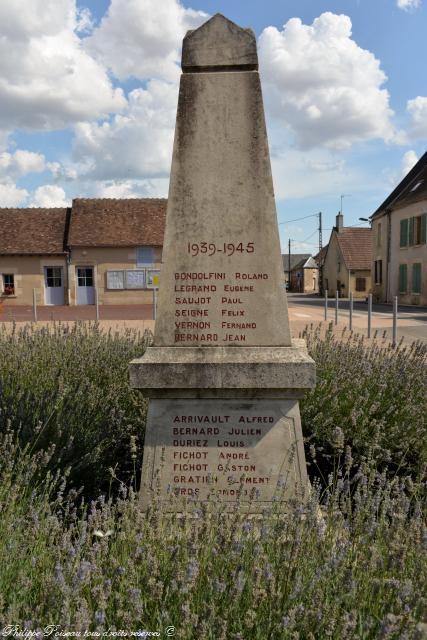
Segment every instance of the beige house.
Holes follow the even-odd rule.
[[[33,300],[33,290],[36,290],[37,303],[43,305],[94,305],[97,297],[100,304],[140,304],[151,303],[153,298],[153,288],[158,286],[160,275],[161,260],[167,201],[163,199],[75,199],[70,209],[0,209],[0,268],[1,280],[0,305],[31,305]]]
[[[377,301],[391,302],[396,295],[400,304],[419,305],[427,305],[427,151],[413,168],[375,212],[371,217],[373,250],[372,262],[373,284],[373,296]]]
[[[319,284],[318,269],[318,265],[310,254],[290,254],[283,254],[282,258],[286,284],[289,279],[289,268],[290,270],[290,287],[286,287],[292,292],[311,293],[317,293]]]
[[[64,304],[67,278],[67,252],[65,246],[65,232],[70,213],[66,208],[41,209],[37,208],[25,209],[0,209],[0,309],[6,305],[32,304],[35,289],[38,304]]]
[[[74,199],[68,236],[69,260],[69,300],[71,305],[94,304],[96,290],[100,304],[143,304],[152,302],[152,289],[159,277],[161,262],[167,199]]]
[[[338,290],[340,297],[348,297],[352,291],[354,298],[366,298],[371,291],[371,264],[372,260],[371,241],[371,228],[344,227],[342,214],[337,214],[336,219],[336,225],[332,231],[323,265],[323,288],[333,297]]]

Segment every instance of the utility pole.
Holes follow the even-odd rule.
[[[291,240],[289,237],[288,246],[288,291],[292,290],[291,289]]]
[[[319,229],[318,227],[319,235],[319,294],[322,295],[323,293],[323,260],[321,256],[321,252],[323,247],[322,240],[322,212],[318,212],[319,224]]]

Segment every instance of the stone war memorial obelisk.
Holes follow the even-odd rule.
[[[163,253],[163,259],[153,346],[148,347],[143,357],[130,363],[131,385],[149,397],[141,487],[141,505],[145,509],[154,497],[163,502],[166,511],[184,511],[200,501],[209,501],[225,510],[237,502],[250,513],[258,513],[278,495],[284,506],[289,498],[304,498],[308,485],[298,399],[315,384],[315,366],[302,340],[291,341],[270,162],[257,57],[256,39],[252,30],[241,28],[218,13],[196,30],[187,32],[183,42],[182,65]]]

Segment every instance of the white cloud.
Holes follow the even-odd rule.
[[[91,12],[88,8],[78,8],[76,15],[76,24],[75,29],[77,33],[87,34],[91,33],[94,27],[94,23]]]
[[[411,124],[409,128],[409,134],[412,139],[421,138],[427,138],[427,97],[423,96],[419,96],[407,102],[407,109],[411,117]]]
[[[75,0],[14,0],[0,3],[0,23],[3,31],[0,40],[0,128],[11,130],[13,127],[44,129],[62,128],[76,121],[94,118],[121,110],[126,103],[122,90],[113,88],[105,68],[91,57],[83,48],[83,42],[76,34],[76,29],[81,29],[85,21],[87,26],[88,14],[77,14]]]
[[[0,203],[2,207],[15,207],[21,205],[26,199],[28,195],[27,190],[18,188],[12,179],[6,178],[0,182]]]
[[[111,69],[116,77],[122,80],[129,77],[144,78],[158,78],[173,80],[177,78],[179,71],[177,65],[182,39],[188,29],[194,29],[206,20],[208,15],[200,11],[185,8],[178,0],[116,0],[111,0],[109,8],[100,25],[86,41],[85,45],[87,50],[95,55],[107,66]]]
[[[133,180],[111,181],[99,181],[94,184],[94,188],[93,197],[112,198],[152,197],[167,197],[169,179],[157,179],[155,180]]]
[[[66,197],[65,191],[60,186],[48,184],[49,185],[44,185],[37,188],[34,193],[33,198],[30,204],[31,207],[65,207],[70,206],[71,202]]]
[[[397,0],[396,4],[398,8],[408,11],[420,7],[421,3],[420,0]]]
[[[418,161],[418,156],[414,150],[409,150],[402,156],[401,167],[401,171],[400,180],[404,178]]]
[[[80,177],[98,180],[123,180],[165,177],[169,174],[170,169],[177,96],[177,86],[158,80],[148,82],[147,89],[136,89],[129,94],[128,108],[121,114],[102,122],[91,122],[80,123],[75,127],[74,156]]]
[[[351,193],[360,188],[361,175],[353,169],[349,169],[342,157],[337,158],[335,152],[325,149],[313,149],[309,153],[291,147],[285,135],[275,127],[269,130],[269,136],[272,140],[275,136],[278,145],[271,154],[271,159],[275,196],[278,201],[302,198],[309,198],[314,196],[338,194],[345,192]]]
[[[0,178],[3,176],[7,176],[15,179],[33,172],[42,172],[45,168],[45,160],[44,155],[19,149],[12,153],[6,152],[0,153]]]
[[[382,86],[387,77],[380,67],[380,63],[370,51],[361,48],[351,37],[351,21],[349,17],[328,12],[315,19],[312,25],[304,25],[299,18],[292,18],[284,26],[283,31],[279,31],[274,27],[267,27],[259,38],[260,67],[265,88],[266,101],[272,115],[291,129],[299,146],[304,149],[320,146],[341,149],[349,148],[355,142],[378,138],[392,142],[396,135],[391,120],[393,113],[389,105],[389,94]]]

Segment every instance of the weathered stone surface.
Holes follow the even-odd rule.
[[[180,86],[154,344],[143,357],[130,363],[131,386],[144,390],[150,399],[145,438],[141,500],[146,506],[155,491],[171,511],[184,509],[180,502],[169,503],[170,496],[177,493],[180,500],[213,498],[228,503],[236,499],[235,487],[243,489],[240,498],[251,512],[258,512],[274,495],[278,481],[286,483],[282,498],[307,493],[307,481],[298,400],[315,382],[315,367],[302,341],[291,341],[263,104],[257,65],[255,38],[250,30],[241,29],[221,16],[216,16],[184,39],[183,70]],[[193,460],[202,467],[192,469],[182,466]],[[219,431],[200,432],[201,424]],[[222,459],[234,465],[231,470],[222,466]],[[222,453],[234,453],[237,457],[222,458]],[[256,430],[236,433],[243,427]]]
[[[307,353],[300,348],[292,347],[241,347],[237,349],[232,347],[151,347],[143,358],[133,361],[130,368],[131,383],[135,388],[152,389],[196,389],[308,389],[315,385],[315,365]]]
[[[211,69],[218,70],[225,68],[258,69],[258,63],[255,33],[250,29],[243,29],[220,14],[216,14],[199,28],[188,32],[183,40],[182,59],[182,68],[184,72],[189,71],[194,72]]]
[[[286,297],[282,281],[281,254],[259,75],[255,72],[184,74],[181,80],[164,243],[164,261],[155,330],[155,345],[186,346],[191,345],[222,346],[226,345],[291,346]]]
[[[305,465],[298,402],[294,400],[187,400],[150,400],[148,420],[150,428],[146,435],[141,493],[142,505],[147,507],[155,493],[161,497],[165,511],[185,510],[181,501],[188,499],[211,500],[214,507],[220,499],[226,506],[240,499],[241,507],[252,513],[259,512],[272,501],[274,494],[284,499],[297,495],[304,496],[309,489]]]

